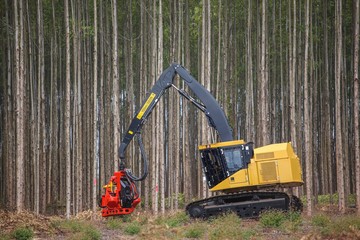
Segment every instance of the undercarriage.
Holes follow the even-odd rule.
[[[197,201],[190,203],[186,208],[186,212],[193,218],[207,218],[229,212],[235,212],[240,218],[254,218],[259,216],[261,212],[271,209],[275,209],[283,211],[293,210],[296,211],[302,211],[303,206],[299,198],[292,195],[291,197],[287,194],[283,192],[244,192],[246,193],[241,193],[225,195],[220,195]]]

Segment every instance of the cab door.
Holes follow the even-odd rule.
[[[229,177],[230,183],[230,185],[245,186],[249,185],[248,169],[241,169]]]

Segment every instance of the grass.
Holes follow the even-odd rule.
[[[125,215],[123,216],[110,218],[106,220],[106,228],[113,230],[121,230],[127,235],[136,235],[140,233],[141,231],[142,226],[146,224],[147,222],[147,218],[145,217],[139,217],[135,219],[133,218],[129,215]]]
[[[262,226],[268,228],[277,228],[281,226],[286,220],[287,219],[286,215],[287,214],[282,211],[276,210],[270,210],[262,213],[259,220]]]
[[[241,228],[241,219],[234,213],[228,213],[210,220],[208,221],[210,222],[209,237],[211,239],[236,239],[241,232],[240,230]]]
[[[118,229],[122,229],[124,224],[123,221],[113,218],[115,219],[110,219],[106,221],[106,227],[109,229],[114,230]]]
[[[331,194],[319,195],[318,196],[317,201],[317,205],[322,205],[337,204],[338,200],[338,193]],[[350,206],[355,206],[356,200],[356,198],[355,194],[349,194],[347,200],[347,204]],[[305,207],[307,203],[306,196],[303,196],[302,195],[301,200]]]
[[[130,235],[136,235],[140,233],[141,229],[141,227],[139,223],[137,222],[131,222],[133,223],[129,223],[125,225],[124,230],[125,234]]]
[[[101,239],[101,234],[99,230],[93,225],[87,222],[76,220],[63,220],[65,221],[60,221],[56,223],[57,227],[62,230],[71,234],[72,235],[71,239],[92,240],[96,240]]]
[[[185,238],[201,238],[205,233],[206,229],[204,225],[202,224],[197,223],[192,225],[188,228],[185,230],[184,235]]]
[[[227,239],[276,239],[280,240],[289,239],[360,239],[360,218],[354,214],[340,215],[333,212],[323,211],[319,210],[313,217],[304,216],[297,212],[267,211],[262,213],[257,220],[251,219],[240,219],[236,214],[232,212],[206,220],[202,219],[195,220],[190,218],[182,211],[169,213],[159,216],[155,216],[149,212],[140,212],[124,217],[110,217],[105,219],[99,220],[86,221],[77,219],[67,220],[60,218],[51,218],[51,223],[48,227],[54,231],[44,231],[37,224],[27,228],[20,224],[16,225],[12,228],[0,228],[0,240],[21,239],[31,239],[38,234],[42,237],[52,239],[54,236],[50,234],[59,234],[66,239],[95,240],[108,237],[116,238],[121,236],[125,239]],[[44,218],[44,223],[48,220]],[[40,226],[46,226],[42,223]]]
[[[181,226],[182,225],[183,225],[189,221],[189,217],[183,210],[182,212],[178,212],[173,214],[171,214],[168,216],[164,216],[160,217],[155,220],[156,224],[160,225],[163,224],[168,227],[172,228]]]
[[[0,239],[3,240],[9,240],[13,239],[20,240],[26,240],[31,239],[34,237],[34,233],[32,229],[28,227],[23,227],[19,226],[9,233],[1,232],[0,230]]]
[[[330,223],[331,222],[329,217],[323,214],[318,214],[314,216],[313,216],[311,220],[311,222],[313,226],[322,228],[328,226]]]
[[[257,233],[255,229],[249,228],[251,229],[245,229],[241,231],[241,235],[242,239],[247,240],[251,239],[255,236],[256,236]]]
[[[11,235],[12,235],[13,238],[17,240],[25,240],[32,239],[34,235],[33,230],[29,228],[25,227],[18,227],[20,228],[16,228]]]
[[[129,238],[150,239],[234,239],[266,239],[270,238],[285,239],[300,239],[305,236],[318,237],[328,239],[347,239],[353,236],[360,236],[360,218],[355,215],[339,215],[335,216],[324,213],[315,214],[312,218],[303,217],[299,212],[285,212],[273,210],[269,210],[261,214],[258,220],[247,220],[241,219],[234,213],[229,213],[206,220],[197,220],[191,219],[182,211],[156,217],[150,214],[140,214],[125,218],[107,218],[104,227],[113,231],[114,236],[123,235]],[[99,230],[89,223],[77,220],[62,220],[58,225],[61,230],[67,233],[68,239],[83,239],[96,240],[101,238]]]
[[[311,223],[315,228],[316,232],[319,232],[322,236],[326,237],[335,238],[340,238],[340,237],[345,239],[348,235],[353,236],[357,236],[360,240],[360,217],[354,215],[334,216],[330,217],[322,214],[319,214],[312,217]]]

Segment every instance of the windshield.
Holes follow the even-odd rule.
[[[241,149],[239,147],[237,148],[233,148],[223,149],[223,151],[226,161],[228,169],[229,172],[233,172],[238,170],[244,167],[241,153]]]

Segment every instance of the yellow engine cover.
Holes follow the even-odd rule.
[[[290,187],[300,186],[303,184],[301,167],[299,158],[295,153],[290,143],[279,143],[265,146],[254,149],[254,155],[247,168],[239,170],[210,189],[212,191],[234,192],[242,190],[250,190],[273,187],[275,186]]]

